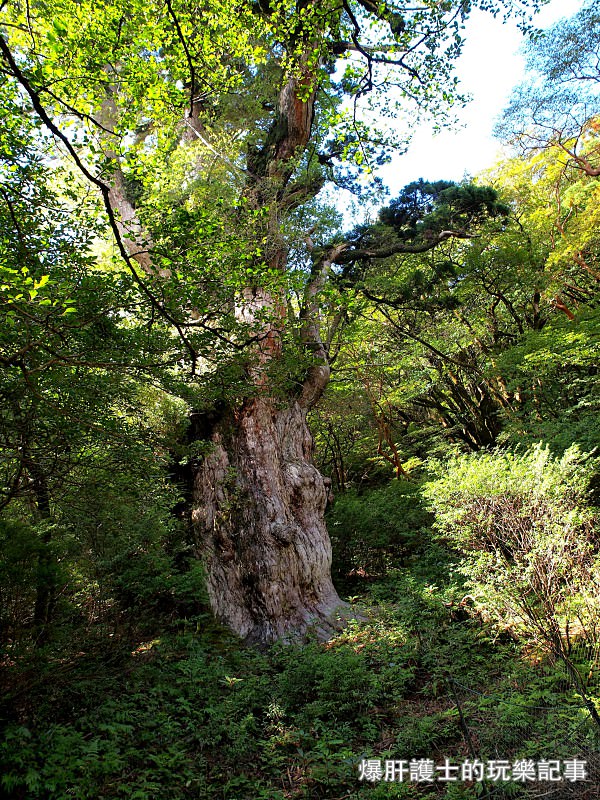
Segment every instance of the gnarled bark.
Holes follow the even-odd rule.
[[[276,388],[270,385],[269,365],[281,358],[281,329],[285,325],[286,299],[261,287],[247,287],[240,305],[245,323],[257,324],[259,345],[255,363],[248,371],[256,391],[236,409],[232,407],[211,432],[212,449],[199,467],[195,477],[192,515],[199,550],[206,569],[209,598],[216,616],[246,640],[263,643],[300,637],[313,627],[320,636],[328,636],[341,622],[347,607],[342,604],[331,582],[331,548],[324,521],[327,492],[325,481],[312,462],[313,441],[306,422],[306,411],[318,401],[329,379],[330,369],[326,350],[318,332],[318,297],[333,259],[344,248],[338,247],[316,264],[307,288],[302,318],[302,345],[314,360],[296,397],[282,398]],[[268,207],[264,259],[272,272],[286,270],[287,250],[280,231],[280,213],[294,204],[298,186],[290,184],[298,156],[310,140],[316,93],[316,76],[307,69],[310,48],[307,42],[306,57],[301,57],[297,73],[288,75],[280,91],[277,112],[261,146],[248,150],[248,181],[245,194],[252,208]],[[322,182],[316,181],[312,191],[317,192]]]
[[[282,354],[277,329],[280,303],[266,293],[256,293],[252,302],[243,304],[246,314],[260,319],[261,305],[273,312],[274,320],[263,329],[257,366],[250,370],[259,392],[236,410],[231,409],[214,425],[210,439],[212,448],[195,475],[192,517],[200,553],[207,573],[207,586],[211,605],[217,617],[247,641],[266,643],[281,639],[296,639],[312,629],[323,638],[342,625],[350,609],[339,599],[331,580],[331,547],[324,520],[327,492],[326,482],[312,462],[313,440],[306,421],[307,412],[320,398],[331,376],[327,350],[321,339],[318,321],[318,297],[339,246],[316,263],[306,291],[302,319],[302,343],[314,358],[296,397],[278,398],[269,391],[267,366]],[[283,253],[274,256],[281,261]]]
[[[211,437],[212,449],[199,468],[195,478],[193,519],[200,553],[206,568],[209,598],[216,616],[246,640],[263,643],[298,637],[314,627],[318,635],[327,636],[338,626],[344,615],[344,608],[333,586],[330,575],[331,549],[323,517],[327,496],[325,481],[312,462],[312,438],[306,423],[306,408],[295,402],[282,407],[272,398],[256,397],[247,401],[237,413],[232,413],[217,424]]]

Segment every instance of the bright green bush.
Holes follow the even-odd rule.
[[[562,315],[537,331],[529,331],[513,346],[499,354],[496,364],[511,391],[520,399],[513,413],[507,416],[504,436],[506,440],[532,443],[541,439],[549,444],[554,453],[562,453],[575,443],[588,452],[600,445],[600,427],[597,422],[600,405],[600,384],[598,377],[600,358],[600,315],[597,308],[589,309],[584,308],[573,321]]]
[[[591,458],[583,456],[574,445],[559,458],[553,457],[548,448],[538,445],[521,453],[497,451],[458,457],[448,463],[434,465],[436,476],[427,486],[424,493],[436,518],[435,528],[462,554],[461,572],[468,578],[472,591],[494,617],[516,632],[530,636],[556,649],[568,632],[567,627],[576,625],[579,635],[591,634],[600,615],[598,592],[600,585],[600,567],[597,550],[600,513],[589,501],[588,488],[596,466]]]

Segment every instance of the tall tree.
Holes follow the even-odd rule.
[[[195,463],[193,513],[198,549],[205,563],[209,596],[217,616],[248,640],[267,641],[300,633],[313,625],[327,634],[341,604],[330,579],[330,548],[323,517],[327,494],[323,479],[312,463],[312,440],[305,417],[321,396],[330,377],[328,343],[320,332],[320,303],[329,276],[337,268],[402,252],[424,252],[455,236],[467,236],[465,222],[486,210],[457,204],[455,213],[438,215],[423,228],[395,217],[388,226],[388,239],[334,241],[320,229],[313,201],[328,178],[350,187],[362,171],[371,169],[402,136],[367,125],[373,98],[384,99],[388,107],[440,114],[456,94],[450,68],[461,47],[461,28],[470,6],[461,2],[425,2],[414,6],[358,0],[318,3],[313,0],[189,3],[176,1],[95,5],[85,0],[43,0],[33,5],[5,4],[0,45],[4,73],[19,82],[33,112],[53,133],[59,146],[103,197],[107,220],[122,258],[154,313],[183,342],[195,403],[210,400],[211,408],[196,416],[197,435],[208,442],[203,459]]]
[[[568,166],[575,167],[591,177],[600,176],[600,154],[597,144],[593,145],[597,130],[600,111],[600,13],[595,3],[586,2],[580,10],[570,18],[559,21],[546,31],[537,31],[531,38],[527,48],[527,79],[515,90],[498,127],[498,134],[504,138],[509,139],[526,151],[554,147],[556,157]]]

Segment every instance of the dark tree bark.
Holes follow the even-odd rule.
[[[41,646],[47,641],[48,629],[52,620],[52,612],[56,588],[54,578],[55,562],[50,550],[51,544],[51,536],[50,531],[47,527],[42,536],[38,557],[36,581],[36,594],[34,608],[33,622],[36,646]],[[44,475],[37,465],[28,459],[26,465],[31,478],[32,490],[39,518],[43,522],[48,523],[51,518],[51,511],[50,496],[47,483]]]

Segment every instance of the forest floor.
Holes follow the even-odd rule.
[[[62,628],[61,639],[33,653],[27,651],[5,662],[2,713],[8,723],[0,751],[3,796],[14,798],[79,798],[271,800],[444,797],[449,799],[532,797],[598,799],[598,737],[579,698],[571,689],[561,666],[540,652],[519,645],[508,630],[502,631],[471,610],[454,572],[451,555],[433,544],[377,579],[354,574],[342,588],[369,618],[351,624],[328,644],[310,643],[304,647],[276,646],[264,652],[242,646],[203,610],[194,615],[115,624],[100,620],[88,628]],[[558,760],[561,781],[503,780],[502,764],[528,760],[538,765]],[[459,781],[463,766],[480,762],[498,778]],[[564,779],[577,773],[579,761],[586,761],[587,780]],[[456,767],[444,781],[443,764]]]

